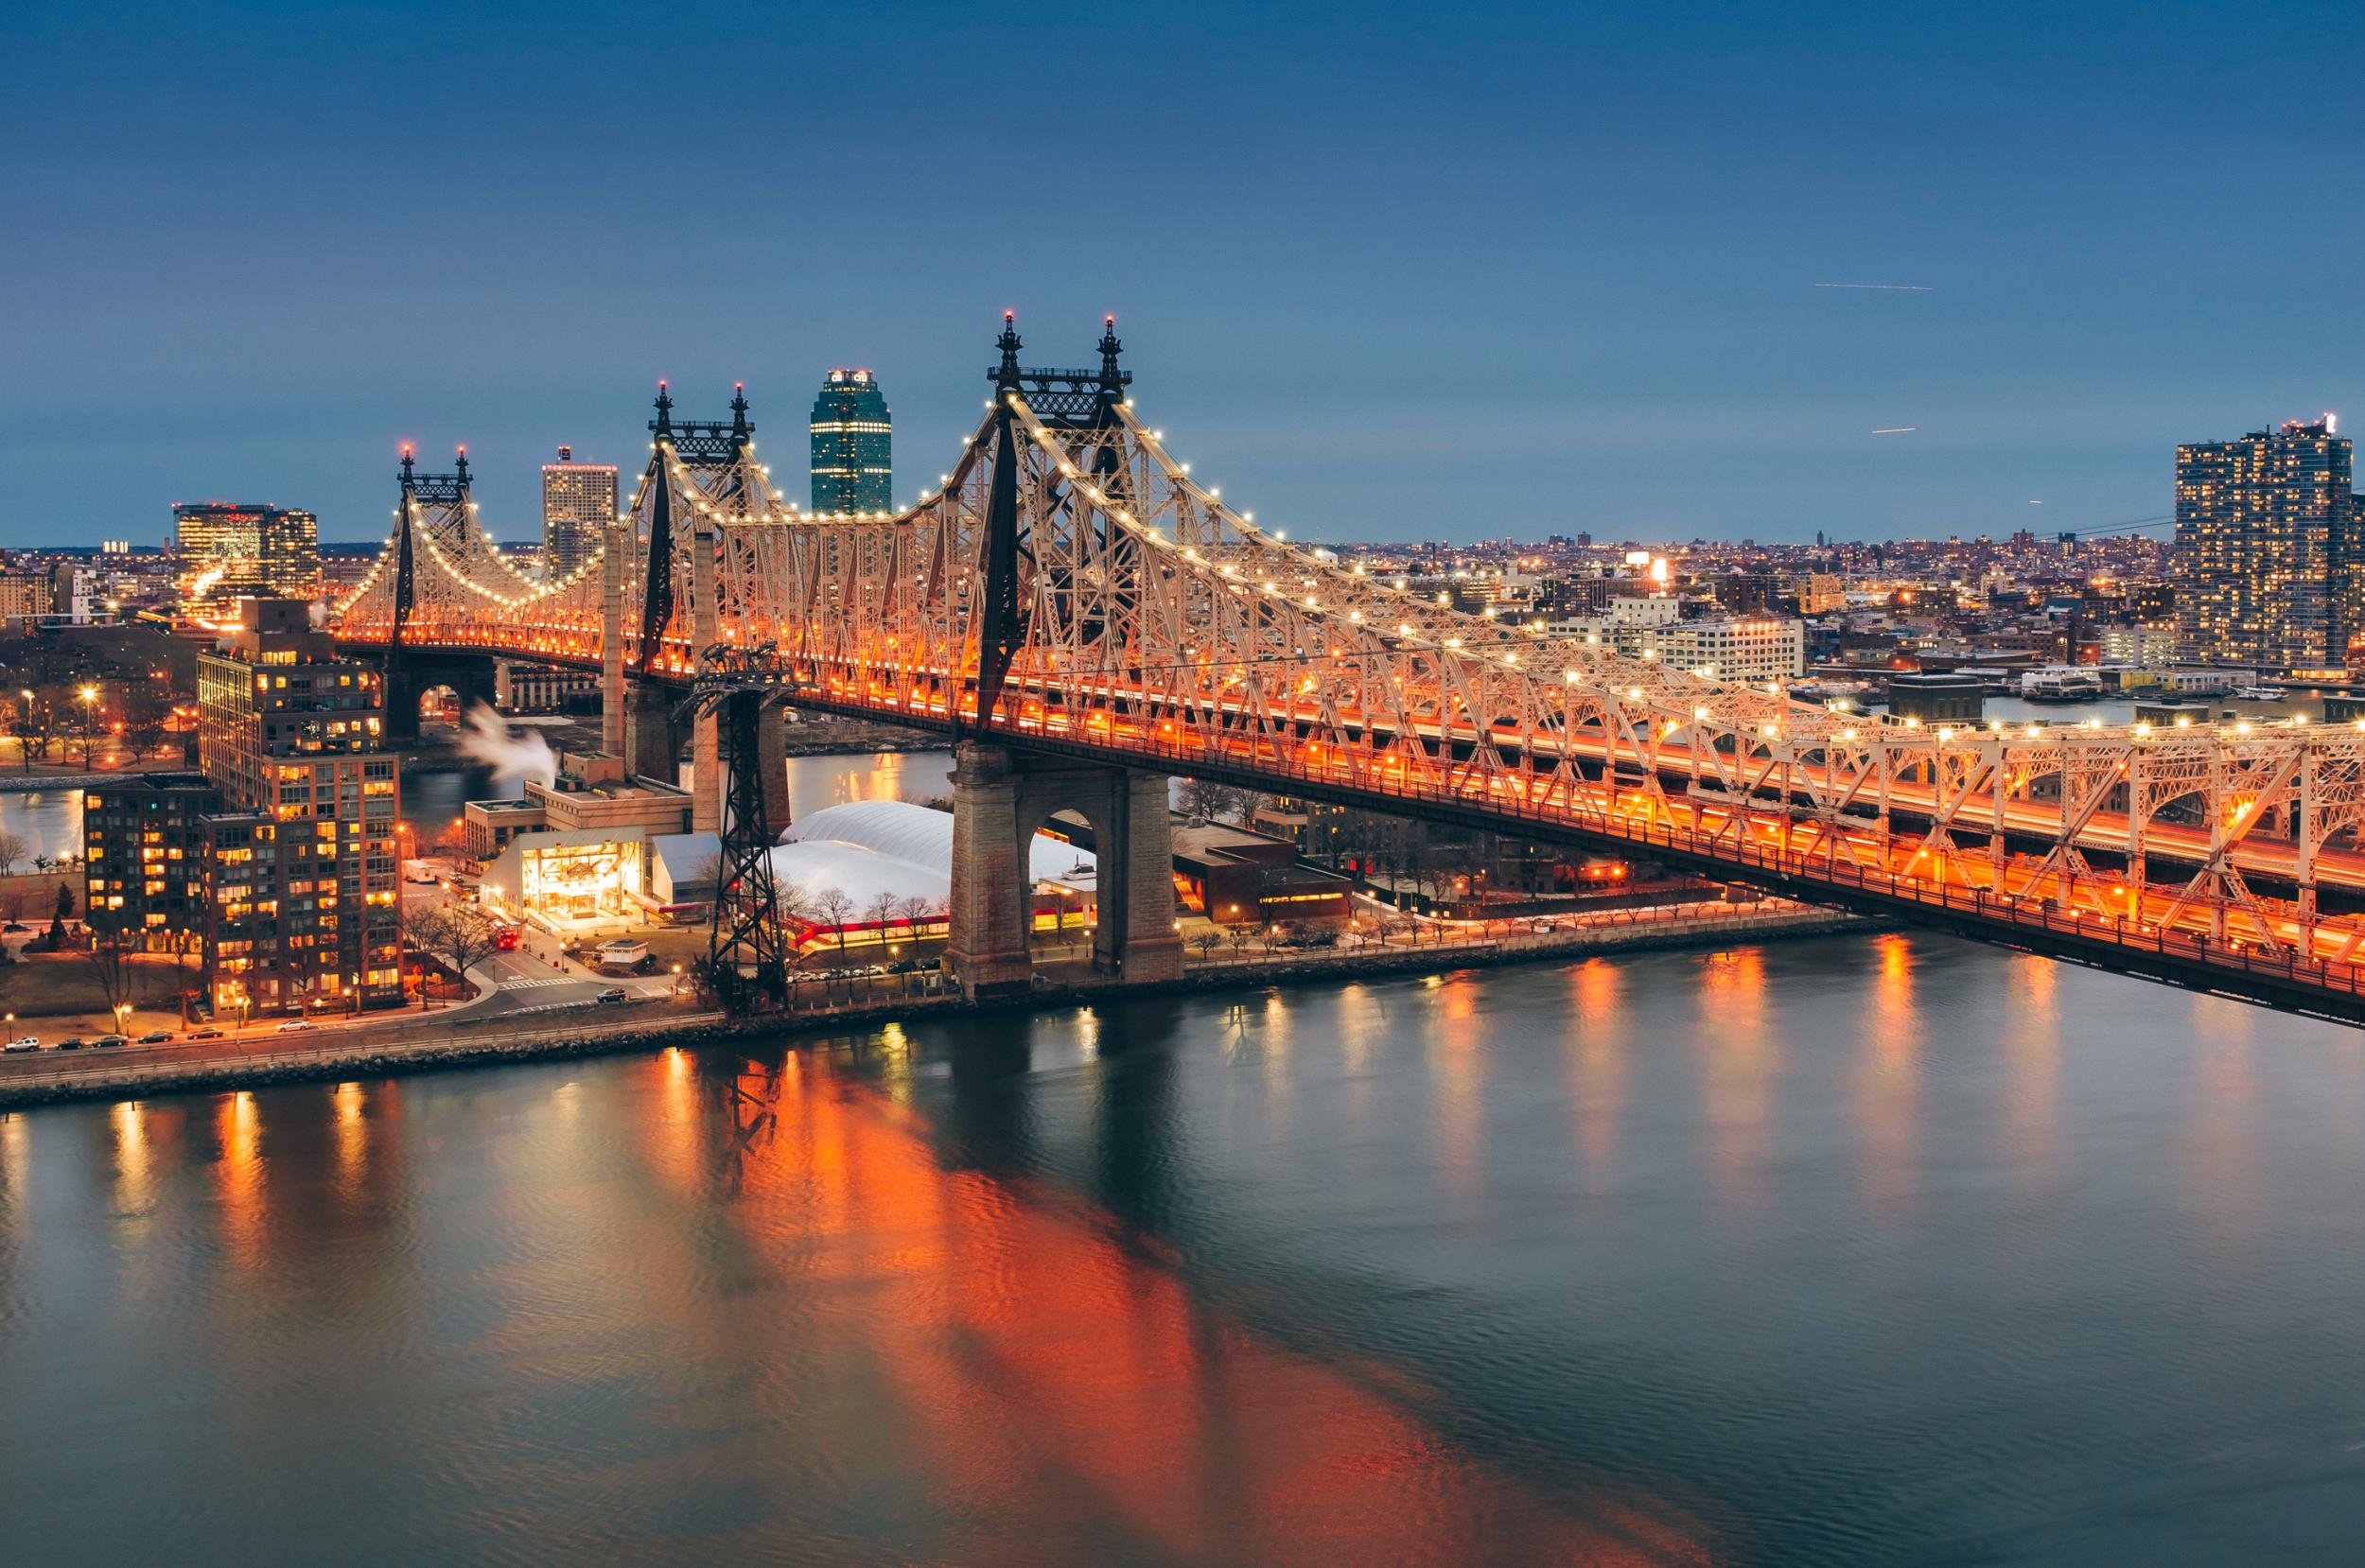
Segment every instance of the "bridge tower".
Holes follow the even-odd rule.
[[[419,647],[412,636],[415,624],[434,625],[451,590],[452,571],[491,580],[505,572],[491,543],[473,523],[472,479],[464,446],[459,449],[451,474],[419,474],[411,445],[401,448],[395,530],[391,544],[391,615],[386,631],[384,734],[390,741],[414,741],[418,739],[419,704],[426,691],[440,684],[453,688],[464,712],[479,702],[490,704],[496,691],[491,656],[471,652]],[[422,575],[418,554],[422,549],[434,552],[440,570]],[[502,586],[522,591],[529,585],[513,576]]]
[[[993,459],[983,540],[982,606],[976,618],[978,680],[974,723],[979,737],[955,743],[955,820],[947,965],[971,997],[1022,994],[1031,983],[1034,887],[1031,846],[1038,828],[1056,811],[1077,810],[1091,826],[1097,868],[1098,917],[1093,948],[1093,969],[1136,982],[1178,978],[1182,948],[1175,923],[1168,779],[1164,775],[1088,762],[1040,758],[992,743],[987,728],[1030,626],[1021,578],[1029,565],[1049,557],[1031,536],[1030,511],[1020,506],[1018,430],[1010,394],[1019,393],[1052,427],[1083,433],[1113,430],[1130,376],[1120,369],[1112,317],[1106,322],[1098,371],[1052,371],[1021,367],[1013,313],[1006,313],[998,364],[987,374],[995,388]],[[1092,464],[1096,482],[1118,489],[1123,475],[1104,444]]]
[[[727,531],[770,514],[773,496],[753,452],[754,428],[743,385],[735,389],[727,423],[676,420],[668,384],[660,381],[650,429],[651,453],[628,520],[620,520],[604,561],[601,607],[605,740],[624,758],[630,772],[672,781],[685,740],[695,761],[693,817],[699,831],[719,831],[726,810],[718,711],[712,704],[694,707],[686,721],[668,688],[685,680],[725,631],[724,591],[717,578]],[[637,644],[626,655],[626,595],[637,565],[641,585]],[[777,719],[764,731],[778,734]]]

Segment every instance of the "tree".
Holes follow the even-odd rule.
[[[1222,939],[1212,928],[1195,933],[1191,939],[1192,945],[1197,948],[1201,961],[1206,962],[1216,948]]]
[[[885,928],[897,919],[903,900],[892,892],[884,890],[870,897],[864,910],[869,923],[880,929],[880,940],[885,940]]]
[[[446,903],[432,906],[412,916],[407,923],[416,950],[445,960],[464,983],[467,972],[496,952],[500,922],[478,905],[464,903]]]
[[[26,859],[29,853],[29,845],[23,835],[12,832],[0,832],[0,876],[13,876],[15,865]]]
[[[833,929],[836,946],[842,965],[846,950],[845,928],[855,909],[855,902],[851,896],[834,885],[815,890],[811,896],[813,909],[820,921]]]
[[[128,690],[123,704],[122,733],[125,744],[134,761],[159,749],[164,741],[170,705],[167,694],[152,686],[133,685]]]
[[[121,1029],[130,1003],[132,974],[126,946],[119,938],[111,936],[96,941],[83,951],[83,957],[97,983],[110,1012],[110,1031]]]
[[[192,1021],[191,1003],[197,993],[196,975],[202,950],[202,936],[195,932],[176,933],[171,939],[177,999],[183,1028],[187,1028]]]
[[[937,914],[937,902],[926,896],[915,895],[901,899],[900,914],[913,928],[916,935],[920,927],[936,918]]]
[[[1193,777],[1184,780],[1181,789],[1181,800],[1185,815],[1212,820],[1225,815],[1233,808],[1237,793],[1227,786],[1213,780]]]
[[[1235,924],[1226,928],[1224,933],[1233,950],[1235,956],[1243,956],[1252,939],[1252,932],[1247,924]]]

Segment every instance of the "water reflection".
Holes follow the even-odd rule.
[[[2188,1167],[2192,1200],[2205,1222],[2209,1245],[2245,1256],[2252,1229],[2264,1221],[2265,1199],[2257,1148],[2255,1064],[2257,1010],[2214,996],[2198,1002],[2211,1022],[2190,1088],[2187,1137],[2190,1153]]]
[[[2058,1150],[2061,1019],[2058,997],[2059,967],[2043,959],[2026,957],[2009,962],[2009,983],[2015,990],[2016,1011],[2023,1021],[2006,1046],[2005,1157],[2016,1178],[2041,1191],[2054,1179]]]
[[[12,1559],[294,1561],[332,1533],[350,1560],[1163,1562],[2198,1560],[2192,1543],[2235,1538],[2265,1497],[2296,1559],[2339,1559],[2351,1535],[2353,1411],[2365,1406],[2363,1047],[2356,1034],[1925,937],[1889,937],[1192,997],[866,1031],[840,1038],[0,1116],[0,1474]]]
[[[1747,949],[1713,955],[1703,967],[1702,1025],[1695,1038],[1702,1056],[1702,1094],[1709,1126],[1709,1154],[1720,1196],[1726,1208],[1742,1212],[1757,1206],[1765,1196],[1758,1178],[1771,1138],[1770,1102],[1780,1054],[1767,1028],[1765,958],[1761,950]]]
[[[267,1206],[260,1120],[252,1091],[238,1091],[218,1099],[214,1128],[219,1149],[212,1170],[220,1223],[220,1243],[242,1269],[256,1268],[265,1259]]]
[[[118,1210],[127,1216],[140,1214],[147,1210],[152,1198],[150,1161],[145,1106],[141,1102],[124,1102],[113,1107],[113,1120],[115,1136],[115,1160]]]
[[[1626,1014],[1620,1004],[1620,966],[1597,958],[1579,963],[1568,971],[1572,1002],[1571,1099],[1577,1113],[1577,1145],[1590,1186],[1605,1182],[1616,1167],[1618,1129],[1624,1107],[1626,1074]]]
[[[1875,938],[1876,973],[1860,1032],[1864,1048],[1857,1066],[1854,1100],[1861,1130],[1863,1176],[1866,1193],[1874,1207],[1894,1216],[1913,1195],[1918,1176],[1919,1060],[1924,1026],[1917,1004],[1914,969],[1917,955],[1912,941],[1901,934]]]
[[[788,759],[788,793],[792,812],[798,820],[829,806],[867,799],[920,801],[950,794],[951,752],[929,751],[820,757],[794,757]]]
[[[1453,1453],[1435,1432],[1373,1390],[1390,1380],[1352,1364],[1319,1364],[1197,1302],[1169,1270],[1119,1243],[1113,1221],[1072,1201],[940,1166],[915,1124],[816,1060],[811,1076],[781,1080],[778,1128],[752,1147],[740,1222],[782,1270],[867,1281],[861,1326],[885,1408],[872,1411],[939,1481],[939,1506],[959,1517],[1028,1519],[1034,1537],[1028,1560],[1276,1561],[1317,1542],[1323,1561],[1464,1560],[1479,1548],[1498,1560],[1662,1561],[1682,1540],[1678,1527],[1625,1504],[1603,1520],[1582,1519],[1495,1468]]]
[[[83,851],[82,793],[79,790],[46,789],[27,792],[0,792],[0,831],[20,836],[26,846],[22,859],[27,864],[36,858],[59,859],[79,856]]]

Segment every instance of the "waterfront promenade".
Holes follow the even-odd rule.
[[[286,1034],[258,1032],[202,1041],[0,1057],[0,1109],[56,1102],[230,1089],[280,1082],[353,1078],[542,1058],[613,1054],[744,1037],[771,1037],[870,1024],[904,1018],[1076,1005],[1113,997],[1293,983],[1549,960],[1565,956],[1761,943],[1863,928],[1864,922],[1845,914],[1779,903],[1769,905],[1694,904],[1606,913],[1580,928],[1496,937],[1470,937],[1347,951],[1251,953],[1189,964],[1179,981],[1150,987],[1054,971],[1025,997],[992,1004],[901,988],[911,977],[878,978],[808,1000],[788,1013],[736,1017],[663,994],[642,993],[620,1007],[601,1006],[587,997],[495,1012],[484,1009],[515,995],[490,971],[471,972],[483,990],[476,1002],[437,1013]]]

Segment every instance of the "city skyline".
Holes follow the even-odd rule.
[[[558,34],[535,12],[463,24],[454,13],[307,18],[268,8],[203,21],[164,12],[124,42],[57,8],[14,22],[22,47],[47,62],[9,112],[27,163],[15,252],[21,376],[0,398],[0,460],[20,481],[0,542],[161,535],[173,499],[242,494],[317,511],[331,541],[377,535],[397,444],[472,449],[496,534],[532,536],[537,463],[557,442],[628,463],[655,379],[669,375],[692,413],[747,381],[767,456],[790,462],[811,383],[831,364],[867,364],[897,388],[907,504],[971,425],[995,313],[1013,306],[1040,363],[1082,362],[1108,309],[1193,444],[1267,515],[1312,535],[1413,538],[1587,531],[1642,537],[1883,537],[2089,526],[2170,510],[2174,445],[2360,405],[2356,331],[2322,296],[2357,224],[2317,192],[2357,143],[2353,126],[2284,92],[2286,28],[2216,26],[2219,11],[1943,20],[1811,12],[1775,25],[1708,10],[1568,21],[1513,10],[1448,26],[1414,13],[1263,18],[1255,54],[1223,42],[1221,24],[1106,19],[1111,56],[1162,60],[1112,131],[1119,186],[1188,215],[1189,243],[1146,245],[1092,201],[1055,220],[980,178],[971,81],[1023,71],[1029,35],[924,15],[891,38],[838,17],[800,43],[780,24],[746,20],[731,59],[590,12]],[[676,214],[677,239],[553,255],[539,219],[553,158],[620,225],[678,153],[509,64],[555,48],[593,74],[624,67],[628,47],[717,70],[710,137],[779,201]],[[852,61],[901,107],[864,131],[878,176],[842,194],[830,219],[878,251],[858,268],[799,199],[845,124],[788,88]],[[269,85],[310,133],[265,137],[211,88],[233,78]],[[2316,28],[2310,54],[2334,77],[2357,54],[2339,28]],[[430,242],[410,207],[433,202],[458,239]],[[418,63],[429,47],[477,65],[448,78]]]

